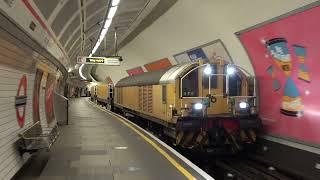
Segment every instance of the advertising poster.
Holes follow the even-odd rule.
[[[232,62],[232,61],[229,54],[223,44],[221,40],[218,40],[205,44],[195,48],[193,48],[184,52],[174,55],[174,57],[178,64],[189,62],[193,62],[198,60],[201,59],[205,61],[203,62],[213,62],[213,61],[218,59],[222,60],[226,62]]]
[[[40,89],[41,80],[43,75],[43,71],[42,71],[39,69],[37,69],[36,72],[34,84],[33,95],[33,118],[34,122],[36,122],[40,121],[39,105]]]
[[[165,59],[158,60],[144,65],[145,69],[149,72],[151,71],[155,71],[168,68],[172,66],[172,65],[169,59],[167,58],[163,58]]]
[[[48,77],[46,82],[45,97],[45,107],[47,123],[49,124],[53,121],[54,117],[53,101],[54,95],[54,90],[56,77],[54,75],[50,74],[48,74]]]
[[[142,67],[138,66],[140,67],[136,67],[131,69],[126,70],[129,76],[137,75],[140,74],[144,73],[144,69],[143,71]]]
[[[15,97],[15,101],[16,115],[18,123],[20,128],[23,128],[25,123],[26,112],[27,100],[27,76],[24,74],[21,78],[19,82],[18,87],[17,93]]]
[[[260,114],[267,134],[290,139],[299,142],[318,146],[320,143],[320,105],[319,101],[320,97],[320,25],[319,21],[320,17],[320,7],[317,6],[286,17],[280,18],[269,23],[240,32],[239,37],[250,58],[259,82],[259,90]]]
[[[105,81],[107,84],[114,84],[110,76],[106,76]]]

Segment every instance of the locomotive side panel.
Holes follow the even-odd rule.
[[[177,106],[177,101],[178,103],[177,99],[179,99],[179,93],[175,93],[180,91],[176,91],[176,87],[179,87],[175,85],[177,84],[167,84],[166,86],[167,92],[167,96],[166,100],[167,98],[166,110],[167,114],[166,115],[166,119],[171,123],[176,123],[172,118],[172,111],[170,107],[171,104],[173,107]]]
[[[124,107],[129,108],[133,110],[138,111],[139,109],[139,87],[137,86],[133,86],[129,87],[122,87],[121,90],[121,98],[122,102],[119,104],[122,104]]]
[[[153,106],[153,115],[157,117],[157,118],[164,119],[165,121],[166,117],[166,110],[167,106],[164,100],[166,93],[163,92],[167,90],[166,89],[164,90],[161,88],[167,88],[160,85],[154,85],[152,89],[153,101],[152,100]]]
[[[108,85],[106,84],[101,84],[103,85],[98,85],[96,89],[97,99],[100,103],[107,103],[107,101],[109,93],[108,91],[109,91]]]
[[[150,116],[162,121],[170,123],[174,123],[172,120],[172,108],[175,104],[176,97],[175,94],[175,84],[169,84],[167,85],[154,85],[138,86],[120,87],[116,87],[115,94],[114,102],[124,108],[135,111],[135,112]]]

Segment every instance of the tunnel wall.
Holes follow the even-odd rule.
[[[33,122],[40,121],[43,128],[54,125],[55,122],[53,110],[53,99],[48,99],[49,94],[53,93],[56,80],[55,71],[49,70],[51,67],[42,62],[42,66],[35,65],[44,60],[32,57],[32,55],[27,53],[17,46],[0,38],[0,100],[0,153],[0,177],[6,179],[10,179],[21,167],[28,159],[28,156],[21,156],[18,150],[17,142],[19,138],[18,134],[22,132],[27,128],[33,125]],[[26,95],[26,104],[18,106],[15,99]],[[38,86],[39,93],[37,97],[35,87]],[[41,71],[40,75],[36,76],[35,68],[39,72]],[[19,60],[23,61],[25,62],[19,62]]]
[[[28,54],[14,44],[14,38],[10,38],[6,33],[1,30],[0,35],[0,97],[1,101],[0,102],[0,150],[1,154],[0,159],[0,178],[9,179],[13,176],[26,160],[22,158],[17,150],[16,143],[18,139],[18,133],[24,130],[24,128],[31,126],[33,122],[33,109],[32,104],[34,81],[34,72],[32,72],[34,61]],[[27,95],[26,105],[18,108],[15,107],[15,97],[21,95]],[[18,115],[21,119],[19,124]],[[25,108],[25,115],[23,115],[23,111]],[[18,91],[19,85],[20,87],[20,91]]]
[[[50,31],[48,25],[42,20],[45,19],[37,8],[33,1],[27,0],[18,0],[20,1],[12,0],[7,1],[3,0],[0,3],[0,13],[4,14],[9,17],[11,21],[13,21],[27,33],[32,39],[38,43],[48,51],[63,66],[67,67],[69,63],[66,53],[53,35]],[[30,28],[32,23],[33,23],[35,27],[34,29]]]
[[[53,105],[54,91],[60,92],[64,83],[62,83],[64,78],[63,73],[66,69],[61,69],[62,63],[58,66],[54,64],[58,61],[53,62],[48,58],[52,58],[47,51],[43,49],[17,26],[8,20],[0,13],[0,103],[0,175],[1,179],[11,179],[29,158],[29,155],[21,156],[18,147],[19,134],[32,125],[35,121],[40,121],[43,129],[49,126],[53,126],[56,122]],[[39,92],[39,96],[36,96],[37,89]],[[23,102],[19,101],[16,99],[23,99]],[[60,83],[56,83],[59,78]]]
[[[15,143],[18,139],[18,133],[24,130],[24,128],[31,126],[33,122],[32,103],[34,79],[34,75],[35,74],[17,70],[0,65],[0,100],[1,98],[0,107],[0,147],[0,154],[1,152],[0,161],[0,177],[6,179],[10,179],[22,165],[25,160],[21,158]],[[17,91],[20,80],[25,74],[27,81],[26,91],[27,101],[25,108],[26,113],[24,117],[24,123],[23,128],[20,127],[17,120],[16,109],[14,106],[14,99],[17,94]],[[19,113],[20,112],[21,117],[23,117],[23,111],[20,107]]]
[[[281,0],[283,1],[273,0],[268,1],[262,0],[255,1],[249,0],[238,1],[234,0],[229,1],[209,0],[196,1],[192,0],[179,0],[176,4],[150,26],[146,29],[132,41],[120,50],[120,54],[125,59],[120,67],[114,67],[110,68],[102,66],[97,67],[96,74],[106,77],[108,73],[114,82],[127,75],[126,70],[141,65],[163,58],[169,58],[172,63],[176,63],[173,57],[173,55],[218,39],[222,40],[230,54],[234,62],[244,67],[251,72],[253,71],[250,61],[244,49],[234,33],[241,30],[262,22],[290,11],[294,9],[315,1],[316,0],[307,0],[303,1],[297,0]]]

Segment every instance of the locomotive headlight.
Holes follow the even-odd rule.
[[[201,110],[203,108],[203,104],[201,103],[198,103],[194,104],[194,109],[197,110]]]
[[[241,109],[245,109],[248,108],[249,104],[246,102],[240,102],[239,105],[240,110]]]
[[[234,74],[236,71],[235,67],[231,66],[228,66],[227,69],[227,74],[230,75]]]
[[[209,64],[204,68],[204,72],[206,75],[210,75],[212,73],[212,69],[210,65]]]

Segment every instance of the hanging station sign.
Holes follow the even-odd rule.
[[[122,61],[122,57],[120,56],[109,56],[105,57],[78,57],[77,59],[77,63],[82,64],[98,64],[112,66],[119,66],[121,61]]]

